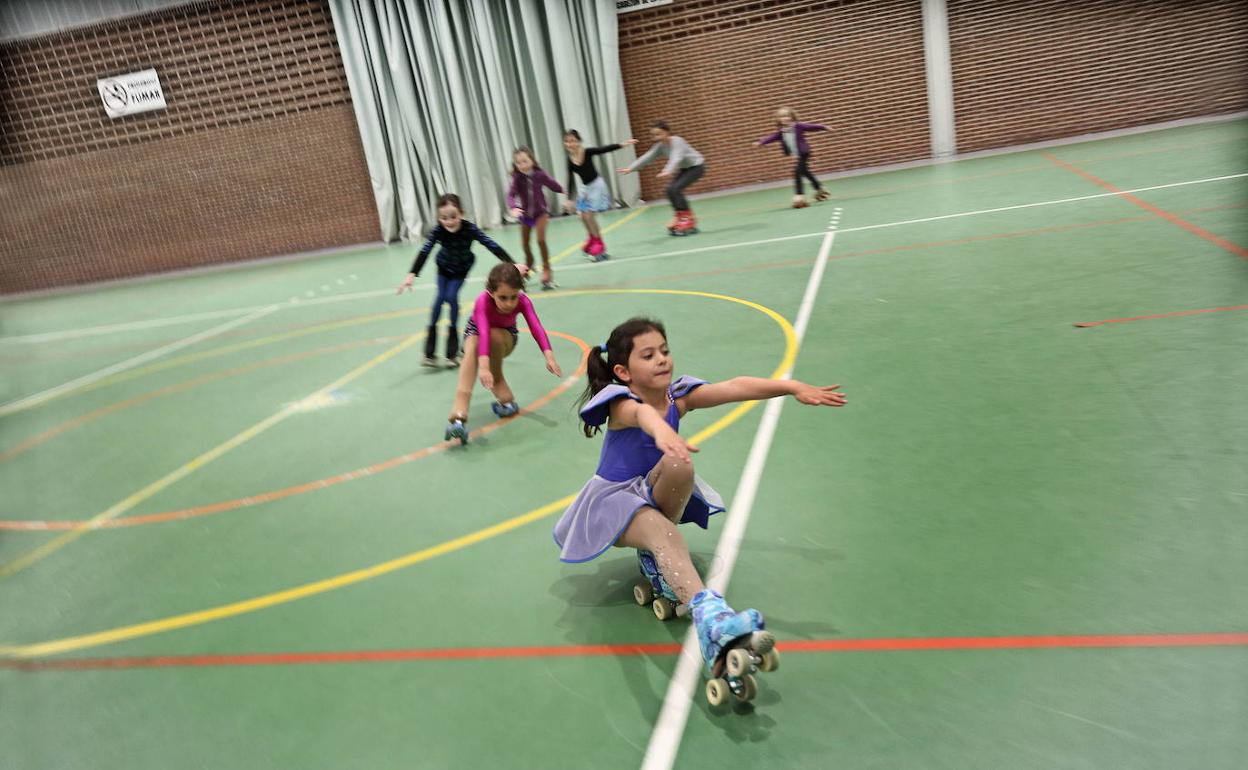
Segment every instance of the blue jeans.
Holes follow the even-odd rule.
[[[451,327],[456,328],[458,324],[459,310],[458,295],[464,283],[465,278],[450,278],[438,273],[436,285],[437,291],[430,313],[430,326],[436,325],[440,319],[442,303],[449,305],[449,319]]]

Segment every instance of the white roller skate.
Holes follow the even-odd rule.
[[[757,610],[749,609],[742,612],[734,612],[719,593],[708,589],[693,596],[690,607],[702,654],[710,678],[706,686],[706,697],[711,706],[721,706],[732,696],[739,702],[751,701],[757,694],[756,673],[774,671],[779,667],[779,654],[774,650],[775,640],[773,635],[765,629],[763,617]]]
[[[674,591],[659,572],[657,562],[652,551],[638,549],[637,553],[639,569],[642,576],[633,586],[633,596],[638,605],[643,606],[650,604],[655,615],[662,622],[674,617],[687,615],[689,609],[688,605],[681,603]]]

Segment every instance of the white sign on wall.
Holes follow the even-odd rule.
[[[111,118],[152,110],[163,109],[167,106],[156,70],[148,69],[143,71],[97,80],[97,87],[107,114]]]
[[[674,0],[616,0],[616,6],[617,14],[648,9],[652,7],[671,4]]]

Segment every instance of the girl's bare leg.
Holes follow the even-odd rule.
[[[694,595],[706,588],[691,560],[687,544],[674,522],[663,513],[647,505],[639,510],[615,544],[620,547],[626,547],[650,551],[654,555],[658,568],[664,579],[673,590],[682,604],[688,604]]]
[[[491,330],[490,359],[490,367],[494,382],[493,393],[498,402],[505,404],[515,401],[514,394],[504,377],[502,367],[503,359],[510,355],[514,348],[515,340],[509,331],[495,328]]]
[[[581,212],[581,217],[588,233],[592,236],[601,237],[601,231],[595,217],[594,212],[587,212]]]
[[[549,216],[542,216],[536,224],[536,230],[537,240],[542,260],[542,281],[548,281],[552,280],[549,251],[545,236],[546,228],[549,220]],[[526,259],[529,259],[528,254],[526,250]]]
[[[527,225],[521,223],[521,235],[522,247],[525,257],[526,267],[531,270],[534,266],[534,260],[530,246],[530,238],[531,228]],[[539,233],[539,242],[542,237]]]
[[[693,491],[694,481],[694,468],[693,463],[670,457],[664,455],[647,476],[654,499],[665,516],[675,524],[679,523]]]
[[[479,342],[478,336],[466,336],[463,351],[464,358],[459,368],[457,388],[451,413],[450,420],[460,419],[466,422],[472,392],[477,373],[478,364],[477,353]]]

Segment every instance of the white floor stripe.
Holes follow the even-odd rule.
[[[712,561],[718,566],[718,572],[706,582],[709,588],[724,592],[729,582],[746,528],[781,411],[788,397],[771,399],[766,406],[730,509]],[[684,641],[680,655],[642,765],[642,770],[670,770],[674,764],[693,699],[700,696],[700,670],[703,665],[695,630],[691,625]],[[830,229],[826,233],[800,305],[794,328],[799,345],[804,337],[829,255],[837,233]],[[783,373],[781,379],[788,379],[793,374],[791,370]]]
[[[1231,175],[1137,188],[1127,190],[1030,203],[929,217],[841,229],[841,233],[857,232],[971,216],[1037,207],[1119,196],[1126,194],[1227,180],[1245,177],[1248,173],[1240,173]]]
[[[254,306],[212,312],[35,334],[0,337],[0,344],[47,342],[138,329],[151,328],[254,312],[269,306]],[[1248,172],[1230,175],[1129,189],[1118,193],[1104,193],[949,214],[840,229],[840,233],[858,232],[1037,207],[1055,205],[1117,196],[1126,193],[1134,193],[1243,178]],[[676,250],[635,257],[616,258],[600,263],[561,264],[557,272],[591,269],[600,270],[623,264],[671,257],[818,237],[826,234],[822,231],[796,235]],[[379,289],[291,302],[283,307],[300,307],[382,297],[393,293],[393,289]],[[434,283],[416,284],[415,289],[433,288]]]
[[[273,305],[261,309],[242,318],[236,319],[159,348],[155,349],[49,389],[5,404],[0,407],[0,417],[19,412],[60,396],[114,374],[150,361],[172,352],[220,334],[247,323],[277,310],[279,306]]]

